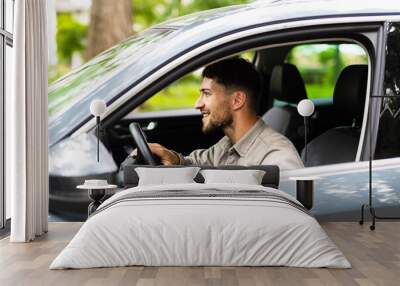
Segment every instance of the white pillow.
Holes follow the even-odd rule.
[[[138,175],[139,179],[138,186],[158,185],[169,184],[174,184],[195,183],[194,179],[200,169],[199,167],[165,168],[138,167],[134,169]]]
[[[261,185],[264,176],[266,172],[263,170],[227,170],[211,169],[201,170],[200,173],[204,177],[205,183],[227,183],[242,184],[257,185]]]

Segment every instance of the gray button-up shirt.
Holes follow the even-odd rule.
[[[225,135],[219,142],[207,149],[203,149],[195,150],[185,157],[178,153],[181,165],[210,165],[214,166],[221,165],[278,165],[281,170],[286,170],[300,168],[304,167],[301,159],[293,144],[283,135],[275,131],[270,127],[260,118],[256,123],[237,143],[232,145],[232,141]]]

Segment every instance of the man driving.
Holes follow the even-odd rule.
[[[199,97],[194,107],[202,113],[202,131],[207,134],[221,127],[225,135],[219,142],[207,149],[194,150],[188,156],[184,156],[159,144],[151,143],[149,145],[151,152],[160,158],[162,164],[167,165],[276,165],[282,170],[302,168],[303,164],[297,151],[293,145],[286,137],[270,128],[256,113],[257,96],[260,92],[260,79],[258,73],[252,64],[242,58],[230,58],[208,65],[203,71]]]

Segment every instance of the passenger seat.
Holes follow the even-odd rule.
[[[296,66],[289,64],[285,64],[281,65],[278,65],[273,68],[270,80],[270,89],[269,96],[286,104],[281,107],[273,107],[266,112],[262,117],[264,121],[276,131],[286,136],[298,148],[299,152],[304,145],[303,140],[303,118],[297,113],[297,105],[299,101],[307,98],[307,95],[304,82]]]
[[[343,69],[338,79],[334,90],[333,101],[333,106],[338,122],[341,122],[341,126],[335,127],[323,133],[307,144],[308,148],[307,153],[307,161],[304,166],[316,166],[354,161],[356,157],[356,153],[358,148],[366,94],[368,67],[367,65],[350,65]],[[301,156],[304,162],[304,149]]]

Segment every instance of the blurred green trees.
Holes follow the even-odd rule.
[[[73,17],[71,13],[61,13],[57,15],[57,32],[56,36],[57,46],[57,51],[58,61],[65,64],[65,63],[70,64],[72,56],[74,52],[83,52],[85,49],[88,26],[84,25],[79,22]]]
[[[58,64],[55,66],[50,66],[48,79],[49,83],[54,81],[70,71],[72,58],[74,53],[82,53],[85,51],[88,26],[81,23],[75,19],[71,13],[59,13],[57,16],[57,32],[56,36],[57,48],[57,54]]]

